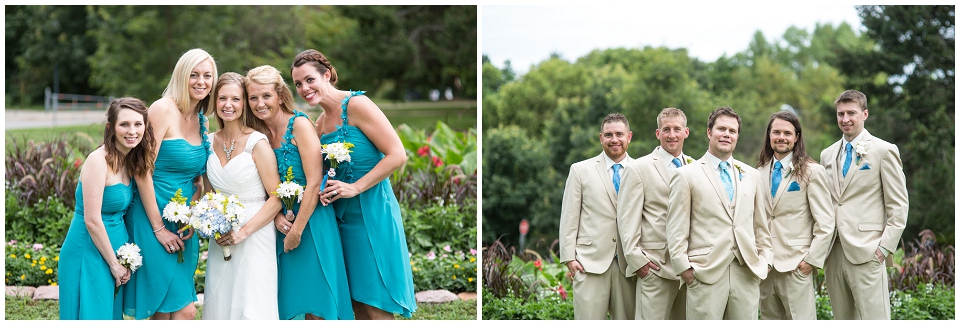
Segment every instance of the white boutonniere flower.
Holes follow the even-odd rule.
[[[794,168],[792,161],[788,163],[787,168],[787,172],[784,176],[784,178],[788,177]]]
[[[738,170],[739,176],[739,180],[742,181],[743,177],[743,171],[742,167],[738,164],[734,164],[734,167]]]
[[[854,147],[857,157],[856,163],[859,167],[860,162],[862,158],[866,153],[866,143],[863,141],[859,141]]]

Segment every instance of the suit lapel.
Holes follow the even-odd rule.
[[[718,172],[711,167],[710,159],[705,156],[698,161],[701,165],[701,170],[709,181],[715,192],[718,198],[723,204],[728,216],[732,218],[731,207],[726,193],[722,186],[722,184],[719,179]]]
[[[772,173],[772,166],[773,160],[771,163],[759,167],[758,171],[762,179],[761,182],[762,189],[768,192],[764,194],[769,195],[769,190],[772,185],[771,181]],[[767,205],[769,210],[772,210],[775,206],[773,203],[773,198],[767,196],[768,200],[766,200]],[[779,189],[778,190],[777,194],[780,194]]]
[[[606,171],[606,165],[602,156],[598,156],[595,165],[595,169],[598,174],[599,178],[604,186],[606,193],[608,197],[611,201],[615,208],[617,200],[617,195],[610,176]]]
[[[794,176],[793,170],[786,171],[790,175],[786,175],[780,183],[776,193],[778,194],[773,199],[773,203],[772,207],[776,207],[781,199],[786,193],[789,188],[789,184],[791,184],[794,180]]]
[[[860,157],[860,162],[861,163],[857,164],[857,154],[855,151],[852,155],[852,159],[850,169],[846,178],[844,185],[844,190],[851,182],[859,170],[865,162],[865,155]],[[865,133],[863,137],[860,141],[863,145],[865,147],[865,151],[869,153],[872,137],[866,130],[862,131]]]
[[[827,173],[828,178],[834,179],[829,183],[832,183],[833,189],[831,193],[834,202],[838,202],[841,191],[841,182],[843,182],[842,176],[837,164],[839,152],[839,148],[842,141],[838,141],[823,152],[825,157],[821,157],[821,159],[824,163],[824,167]]]
[[[742,180],[742,175],[737,167],[741,163],[735,159],[730,159],[734,162],[731,166],[731,172],[732,180],[734,191],[734,200],[735,204],[732,206],[739,206],[741,199],[741,195],[739,195],[743,189],[740,189],[739,186],[743,184]],[[735,212],[734,210],[730,212]]]
[[[658,173],[665,184],[669,185],[670,180],[670,176],[668,168],[664,164],[661,160],[660,154],[659,150],[663,150],[659,148],[661,147],[657,147],[651,157],[654,162],[654,165]]]

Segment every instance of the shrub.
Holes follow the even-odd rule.
[[[30,286],[57,285],[58,274],[57,273],[59,257],[59,249],[52,245],[45,245],[38,243],[32,244],[28,244],[12,240],[5,245],[5,282],[7,286]]]
[[[67,137],[63,134],[53,141],[35,143],[34,141],[23,138],[7,141],[5,185],[7,191],[15,190],[19,193],[18,200],[19,205],[26,206],[31,206],[40,200],[51,196],[61,198],[66,205],[72,207],[74,203],[74,195],[78,181],[80,168],[87,154],[95,148],[94,140],[82,132],[73,137]]]
[[[195,289],[197,293],[202,293],[205,289],[205,282],[207,267],[207,259],[208,255],[209,243],[207,239],[200,238],[200,254],[197,268],[195,271],[194,280],[195,278]]]
[[[952,245],[939,243],[933,231],[928,229],[920,232],[919,236],[896,251],[892,256],[894,266],[890,268],[891,290],[896,289],[904,291],[912,291],[925,284],[942,284],[952,287],[955,283],[955,251]]]
[[[939,284],[928,283],[919,286],[917,290],[890,290],[891,319],[896,320],[946,320],[955,318],[955,288]],[[829,297],[825,294],[817,293],[816,297],[817,311],[818,320],[830,320],[834,319]],[[484,306],[486,307],[486,300]]]
[[[422,255],[411,255],[411,261],[415,291],[442,289],[456,293],[461,292],[477,292],[476,282],[477,268],[476,250],[472,249],[467,253],[460,251],[452,252],[452,250],[443,251],[438,255],[432,251]]]
[[[471,129],[465,132],[455,132],[442,122],[438,121],[436,128],[429,136],[421,130],[415,130],[406,125],[398,126],[397,131],[408,157],[408,161],[390,177],[397,199],[411,206],[429,205],[438,198],[450,201],[458,205],[475,205],[477,193],[477,143],[475,130]]]
[[[574,319],[574,313],[573,304],[571,299],[563,300],[557,296],[552,296],[539,300],[525,300],[521,298],[508,296],[502,297],[498,297],[489,292],[485,289],[482,295],[483,299],[482,316],[482,320],[570,320]]]
[[[17,201],[20,194],[18,189],[8,189],[5,195],[5,234],[6,238],[24,242],[46,243],[50,245],[60,246],[64,241],[74,214],[73,206],[65,203],[61,197],[51,196],[38,199],[35,203],[22,205]]]
[[[409,207],[407,202],[402,203],[401,210],[408,248],[411,254],[424,254],[432,250],[437,252],[442,247],[448,246],[455,250],[463,250],[475,248],[477,240],[476,205],[460,206],[440,200],[427,205],[416,208]]]

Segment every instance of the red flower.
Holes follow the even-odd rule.
[[[439,167],[443,165],[443,163],[441,159],[439,157],[433,156],[432,158],[433,164],[437,167]]]
[[[78,157],[75,161],[74,166],[76,168],[80,166],[82,164],[82,160],[79,158]]]
[[[537,269],[542,271],[542,263],[539,259],[534,262],[534,265]]]
[[[568,297],[568,295],[563,285],[562,284],[558,286],[557,291],[563,300],[566,300]]]
[[[454,177],[453,182],[458,185],[460,184],[460,178],[458,177],[459,178],[455,178]]]
[[[420,156],[426,156],[430,153],[430,149],[428,145],[424,145],[424,146],[418,149],[417,154]]]

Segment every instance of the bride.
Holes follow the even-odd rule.
[[[264,227],[272,223],[282,204],[277,196],[269,193],[275,191],[279,181],[276,158],[263,132],[266,126],[250,112],[246,100],[243,77],[233,72],[228,72],[221,75],[214,90],[213,98],[216,106],[216,119],[221,129],[211,136],[213,152],[208,158],[205,188],[218,190],[227,195],[237,195],[244,206],[241,227],[209,243],[207,271],[202,319],[278,319],[276,235],[273,227]],[[225,261],[221,245],[232,245],[232,255],[230,261]]]

